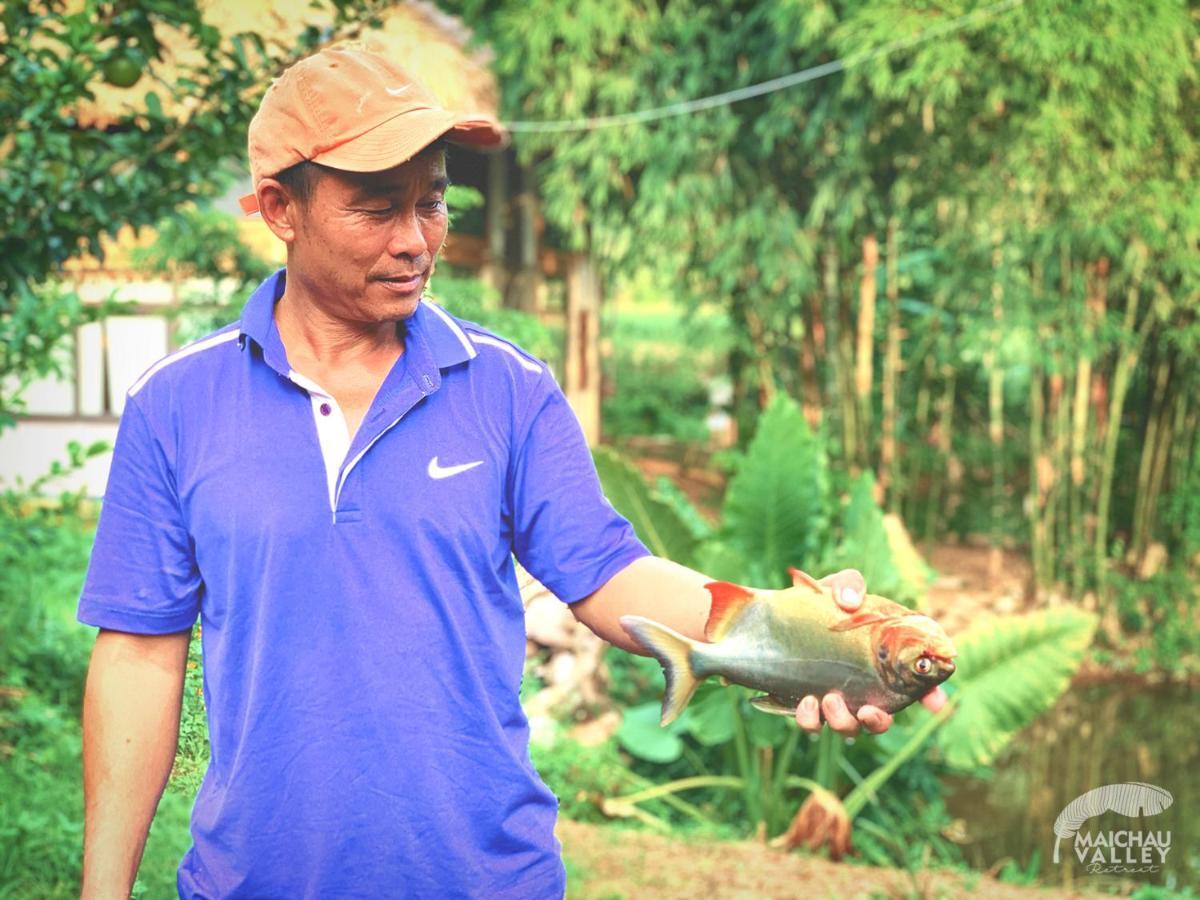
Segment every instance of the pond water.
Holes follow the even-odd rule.
[[[992,780],[954,779],[950,785],[949,809],[963,824],[963,854],[972,865],[984,870],[1012,859],[1024,870],[1038,871],[1042,883],[1100,890],[1113,885],[1157,884],[1178,888],[1200,886],[1200,709],[1195,688],[1185,685],[1150,686],[1125,682],[1110,682],[1073,688],[1045,715],[1019,735],[997,762]],[[1158,786],[1173,794],[1174,802],[1160,814],[1135,819],[1111,812],[1084,821],[1078,832],[1093,848],[1077,848],[1075,838],[1061,841],[1059,863],[1054,863],[1055,822],[1066,805],[1092,788],[1122,782],[1140,782]],[[1104,873],[1089,872],[1088,866],[1097,862],[1097,851],[1106,861]],[[1170,840],[1165,859],[1150,844],[1153,840],[1165,846]],[[1144,871],[1143,851],[1158,871]],[[1110,835],[1114,843],[1134,847],[1099,847]],[[1087,854],[1083,863],[1076,852],[1081,849]]]

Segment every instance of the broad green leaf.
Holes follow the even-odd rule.
[[[626,711],[616,734],[616,739],[625,750],[639,758],[658,763],[674,762],[682,754],[683,744],[678,734],[682,727],[678,720],[666,728],[660,727],[661,705],[657,701],[633,707]]]
[[[740,551],[727,543],[715,540],[709,540],[700,545],[696,554],[696,568],[715,580],[746,584],[753,583],[747,563]]]
[[[629,520],[638,536],[656,556],[667,558],[684,565],[693,565],[697,541],[688,526],[674,509],[651,491],[638,471],[611,449],[600,447],[593,451],[597,469],[606,495],[614,508]]]
[[[832,554],[824,559],[818,574],[854,567],[862,572],[869,591],[912,606],[918,595],[917,586],[905,582],[893,556],[892,546],[882,512],[874,500],[875,477],[865,470],[851,485],[848,501],[842,515],[842,540]]]
[[[828,521],[827,460],[820,438],[812,432],[795,402],[780,392],[762,416],[755,437],[728,488],[724,505],[723,530],[726,542],[740,551],[763,582],[759,586],[784,586],[788,580],[786,574],[788,566],[812,566],[821,547]]]
[[[747,703],[742,708],[748,736],[751,744],[756,747],[780,747],[792,730],[798,727],[793,717],[760,712]],[[744,693],[746,698],[756,696],[761,692],[748,690]]]
[[[971,769],[989,764],[1014,735],[1055,703],[1068,685],[1092,639],[1097,618],[1073,607],[1061,607],[986,623],[971,629],[955,640],[959,652],[958,670],[946,685],[955,694],[959,708],[938,733],[937,743],[944,760],[954,768]]]
[[[733,739],[737,709],[736,704],[731,702],[726,693],[729,689],[710,681],[699,688],[680,719],[687,731],[705,746],[716,746]]]
[[[657,495],[668,505],[672,507],[687,526],[697,541],[703,541],[713,536],[714,527],[706,520],[687,495],[673,480],[661,474],[656,480],[654,485]]]

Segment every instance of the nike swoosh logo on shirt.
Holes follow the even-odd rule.
[[[390,95],[396,97],[400,96],[407,92],[410,89],[411,85],[407,85],[397,88],[385,87],[385,91]]]
[[[444,467],[439,464],[437,455],[429,461],[427,472],[430,478],[435,480],[448,478],[462,473],[483,464],[482,460],[451,466]]]

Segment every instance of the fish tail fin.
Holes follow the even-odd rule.
[[[694,642],[663,625],[639,616],[621,616],[620,622],[625,631],[655,657],[663,667],[666,684],[662,705],[661,725],[666,726],[676,719],[686,706],[701,680],[696,677],[690,658]]]

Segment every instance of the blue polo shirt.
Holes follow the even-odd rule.
[[[529,763],[527,723],[518,700],[525,650],[524,618],[512,557],[567,602],[583,599],[646,551],[601,491],[581,429],[547,367],[512,344],[423,300],[406,325],[406,349],[385,380],[352,442],[334,398],[290,368],[272,314],[285,284],[282,270],[260,285],[236,323],[157,362],[129,391],[78,616],[82,622],[110,630],[154,634],[187,630],[200,616],[212,758],[191,816],[193,845],[180,865],[177,885],[183,898],[542,897],[562,895],[565,877],[553,829],[557,803]]]

